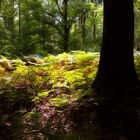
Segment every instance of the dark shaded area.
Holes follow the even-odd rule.
[[[85,104],[82,105],[84,106],[79,107],[79,111],[73,113],[74,119],[77,124],[78,122],[78,128],[81,133],[83,133],[87,131],[87,130],[94,135],[93,140],[139,140],[140,138],[140,100],[139,95],[140,91],[140,87],[135,87],[135,88],[127,90],[128,91],[119,92],[121,91],[112,93],[115,96],[105,97],[96,97],[96,102],[95,100],[93,104],[93,101],[88,103],[86,98],[85,100]],[[92,138],[93,137],[88,138],[92,140]],[[84,129],[82,130],[83,125]],[[85,139],[87,138],[82,138]]]
[[[6,90],[2,92],[1,91],[0,98],[0,140],[17,140],[12,138],[16,136],[14,135],[19,135],[22,131],[23,124],[21,124],[20,118],[32,108],[32,106],[31,99],[26,95],[24,90]],[[21,137],[20,139],[22,139]]]
[[[139,140],[140,136],[140,100],[139,96],[140,88],[136,87],[123,92],[116,92],[110,97],[102,97],[92,96],[94,97],[89,96],[85,96],[75,105],[71,106],[71,107],[66,114],[69,113],[71,117],[73,122],[76,124],[72,131],[68,133],[61,133],[61,125],[59,130],[54,134],[49,132],[47,127],[41,128],[40,124],[38,121],[38,117],[34,114],[34,122],[29,122],[24,123],[20,120],[24,112],[16,112],[7,119],[6,118],[7,122],[0,123],[0,139],[5,140],[19,140],[17,139],[26,140],[53,140]],[[30,105],[25,102],[26,105],[27,109]],[[18,110],[20,108],[15,104]],[[11,112],[13,111],[11,108]],[[6,105],[5,108],[6,110]]]
[[[99,140],[136,140],[140,139],[140,115],[139,117],[140,111],[140,83],[137,75],[135,70],[134,61],[133,51],[134,35],[134,13],[133,0],[123,0],[120,5],[120,1],[113,0],[109,1],[110,0],[104,0],[104,18],[103,37],[103,41],[100,58],[99,67],[96,77],[92,85],[92,87],[97,95],[100,101],[96,111],[97,119],[96,121],[100,134],[101,132]]]
[[[124,94],[124,92],[118,93],[113,93],[119,95],[117,96],[111,97],[103,101],[100,104],[97,109],[97,125],[99,128],[100,133],[101,131],[101,138],[98,140],[123,140],[121,139],[128,140],[139,140],[140,138],[140,102],[138,97],[134,97],[135,91],[131,91]],[[131,97],[130,95],[128,96],[127,94],[131,94]],[[140,91],[138,91],[136,92],[140,92]],[[121,95],[123,94],[124,96]]]

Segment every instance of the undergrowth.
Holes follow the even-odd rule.
[[[18,116],[23,124],[25,124],[27,130],[33,129],[37,124],[39,128],[34,128],[40,131],[47,130],[47,133],[58,133],[69,132],[77,124],[74,124],[71,112],[79,108],[81,104],[85,104],[93,102],[93,98],[87,98],[91,96],[92,92],[90,88],[93,80],[96,74],[99,60],[99,53],[82,52],[79,51],[77,52],[58,54],[57,56],[49,55],[41,60],[36,58],[36,61],[32,61],[34,59],[28,59],[35,65],[26,65],[26,63],[19,59],[13,60],[9,60],[5,58],[0,60],[0,102],[3,102],[0,106],[0,124],[4,124],[9,127],[13,126],[13,117]],[[136,69],[139,76],[140,72],[139,68],[140,64],[138,60],[140,56],[136,54],[135,59]],[[87,97],[86,103],[82,100]],[[30,124],[33,123],[33,125]]]

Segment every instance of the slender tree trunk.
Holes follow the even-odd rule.
[[[84,48],[85,44],[86,30],[85,23],[86,25],[86,16],[87,12],[84,8],[82,11],[82,14],[79,18],[79,28],[81,33],[81,37],[82,41],[81,39],[82,43],[82,48]],[[87,2],[85,0],[81,0],[82,4],[83,3]]]
[[[96,39],[96,25],[94,25],[93,28],[93,36],[95,42]]]
[[[11,15],[11,25],[12,23],[11,28],[13,28],[14,24],[13,26],[14,22],[14,10],[15,0],[11,0],[10,2],[11,10],[12,10]]]
[[[10,2],[11,14],[9,18],[9,29],[13,34],[14,28],[14,16],[15,18],[14,13],[14,8],[15,0],[11,0]]]
[[[2,0],[0,0],[0,11],[1,13],[2,4]]]
[[[9,18],[8,19],[9,23],[8,24],[8,29],[10,32],[10,37],[11,35],[10,39],[11,38],[12,45],[16,46],[16,41],[15,36],[16,38],[15,24],[15,19],[14,21],[15,17],[15,9],[14,8],[15,4],[15,0],[11,0],[9,4],[10,4],[10,7],[9,7],[11,10],[11,14]]]
[[[83,49],[85,47],[85,43],[86,31],[85,25],[86,21],[86,15],[87,14],[83,13],[82,20],[82,41]]]
[[[45,44],[45,26],[42,20],[42,46],[44,51],[44,55],[46,51]]]
[[[108,91],[117,90],[123,90],[135,85],[138,84],[138,79],[134,66],[133,48],[134,36],[134,21],[133,4],[133,0],[104,0],[104,18],[103,39],[103,43],[102,45],[100,58],[99,67],[96,78],[95,79],[92,85],[95,91],[99,94],[104,94],[108,92]]]
[[[19,37],[21,37],[21,0],[19,0],[18,4],[19,10],[19,14],[18,12],[19,16]]]
[[[96,14],[93,10],[94,23],[93,28],[93,38],[95,42],[96,36]]]
[[[63,2],[64,6],[64,12],[63,16],[64,24],[64,31],[63,44],[63,50],[66,52],[68,52],[69,49],[68,48],[69,35],[69,31],[68,18],[68,0],[64,0]]]
[[[86,19],[86,15],[84,14],[84,10],[83,13],[79,18],[79,28],[81,33],[82,43],[83,48],[84,48],[85,42],[86,30],[85,25]]]

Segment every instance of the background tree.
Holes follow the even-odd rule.
[[[21,2],[21,35],[21,41],[19,42],[22,50],[21,49],[22,53],[27,54],[30,52],[31,53],[36,53],[36,49],[37,51],[39,48],[43,50],[44,49],[44,45],[42,48],[42,39],[43,41],[42,32],[42,22],[43,12],[42,1],[40,0],[25,0]],[[44,31],[45,33],[45,30]]]
[[[16,0],[10,0],[12,1],[5,0],[7,1],[1,1],[1,7],[0,11],[1,19],[1,32],[3,32],[3,36],[1,36],[1,41],[2,45],[1,43],[2,50],[1,50],[3,53],[8,52],[10,51],[15,52],[15,47],[14,47],[16,43],[15,40],[16,36],[15,29],[15,17],[17,13],[16,14],[16,10],[14,6],[16,2]]]
[[[92,3],[91,4],[91,9],[88,14],[86,26],[87,30],[86,35],[87,33],[86,44],[90,45],[89,46],[89,48],[93,49],[91,50],[99,51],[100,49],[102,37],[103,21],[103,12],[102,12],[103,10],[101,5],[100,4]]]
[[[102,14],[103,8],[102,10],[102,5],[96,4],[92,2],[88,1],[85,2],[88,4],[88,8],[84,7],[83,6],[84,15],[84,19],[82,19],[83,17],[83,13],[80,14],[77,21],[76,22],[73,26],[72,31],[71,29],[70,42],[71,40],[70,48],[73,49],[72,45],[76,46],[78,50],[79,49],[87,51],[99,51],[101,43],[102,33],[102,21],[103,17]],[[95,38],[96,35],[96,40]]]
[[[61,38],[60,37],[60,42],[64,42],[61,45],[63,49],[63,51],[68,51],[69,49],[69,44],[70,32],[75,22],[77,22],[77,18],[81,15],[83,14],[83,9],[88,9],[88,4],[86,3],[81,3],[81,1],[77,1],[75,0],[71,1],[65,0],[50,0],[46,5],[46,24],[52,25],[58,32]]]

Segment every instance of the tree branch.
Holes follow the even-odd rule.
[[[55,2],[59,11],[62,16],[63,18],[64,16],[64,14],[61,9],[58,3],[58,0],[55,0]]]
[[[55,25],[53,21],[49,20],[44,20],[44,23],[49,25],[55,28],[62,37],[64,36],[61,30],[58,25]],[[61,23],[61,25],[62,25],[62,24]]]
[[[46,11],[45,13],[50,16],[54,18],[58,23],[62,24],[62,22],[58,19],[55,17],[56,16]]]

